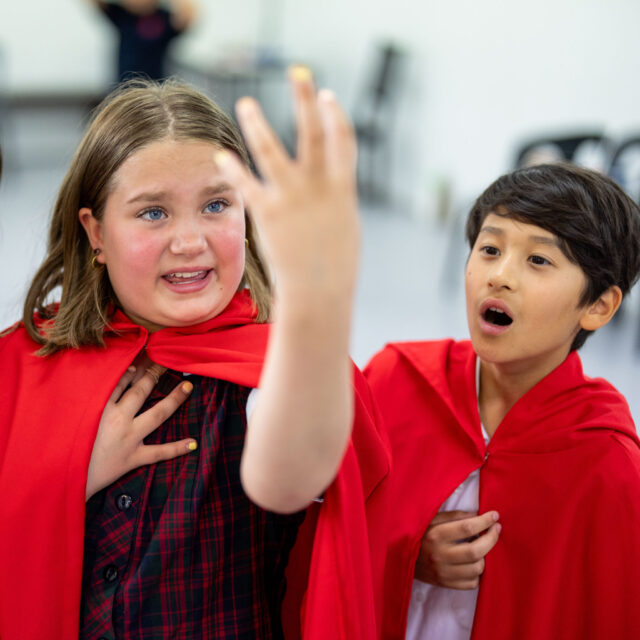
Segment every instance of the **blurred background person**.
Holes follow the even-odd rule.
[[[166,5],[156,0],[120,0],[116,2],[104,2],[100,0],[90,0],[109,20],[118,31],[117,73],[119,82],[136,75],[143,75],[155,80],[159,80],[167,76],[166,63],[169,46],[173,39],[180,35],[191,26],[196,16],[196,8],[192,0],[170,0]]]

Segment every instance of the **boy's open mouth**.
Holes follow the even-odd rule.
[[[204,279],[208,274],[210,270],[197,270],[199,271],[183,272],[174,272],[163,276],[164,279],[173,284],[186,284],[198,281]]]
[[[486,322],[498,326],[507,326],[511,324],[513,320],[507,313],[502,310],[495,307],[490,307],[484,311],[483,317]]]

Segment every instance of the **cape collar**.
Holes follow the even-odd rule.
[[[564,361],[518,400],[506,415],[496,431],[489,446],[493,450],[500,448],[524,451],[546,451],[569,446],[578,437],[584,436],[596,430],[608,430],[620,433],[637,441],[636,431],[626,399],[604,379],[585,377],[579,355],[573,350]],[[397,343],[393,345],[434,390],[456,420],[477,445],[481,447],[475,376],[476,355],[470,341],[455,342],[450,340],[430,343],[427,350],[424,342]]]

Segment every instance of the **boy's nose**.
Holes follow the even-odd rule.
[[[508,258],[504,258],[493,263],[493,267],[488,274],[488,282],[489,286],[498,289],[502,289],[513,290],[516,285],[516,275],[512,261]]]

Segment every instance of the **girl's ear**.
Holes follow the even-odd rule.
[[[102,249],[102,224],[92,215],[92,210],[86,207],[84,207],[79,210],[78,214],[79,220],[85,230],[90,244],[94,251],[97,249]]]
[[[594,331],[607,324],[618,310],[622,300],[622,293],[620,288],[616,285],[612,285],[593,303],[587,306],[583,315],[580,321],[581,328],[590,331]]]

